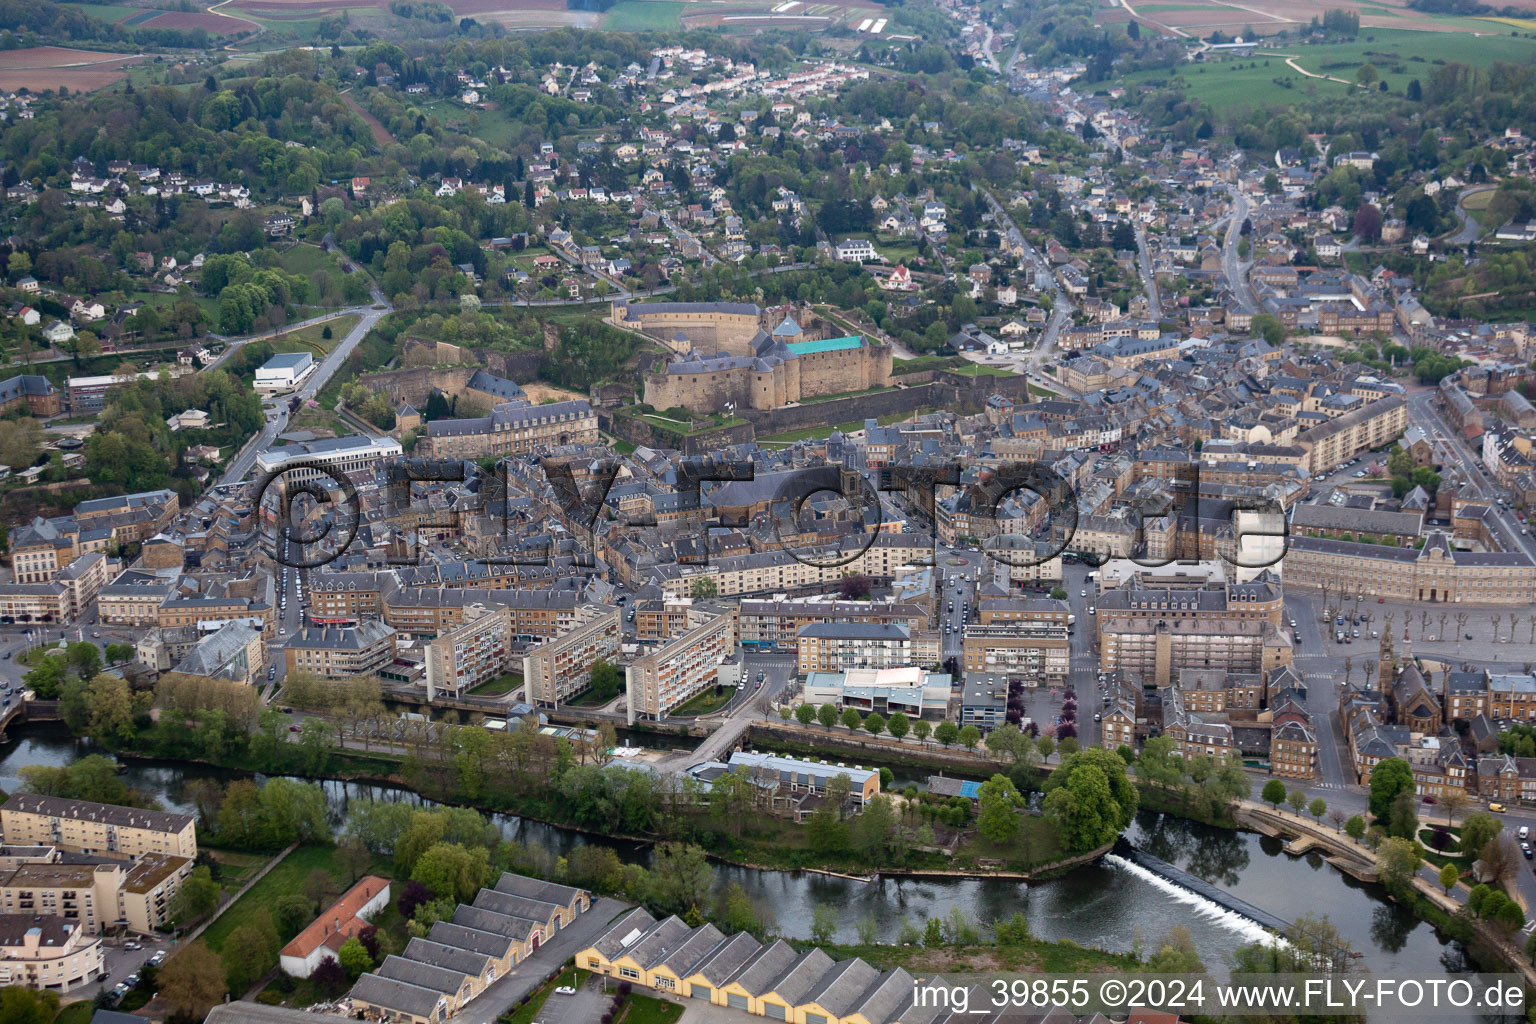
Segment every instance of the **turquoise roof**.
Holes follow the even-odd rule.
[[[845,337],[795,342],[787,345],[788,350],[797,355],[815,354],[819,353],[857,348],[861,346],[863,340],[858,336]]]

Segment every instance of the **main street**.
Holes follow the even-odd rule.
[[[1439,465],[1454,466],[1476,495],[1486,499],[1493,514],[1492,522],[1501,545],[1507,550],[1521,551],[1536,558],[1536,542],[1513,510],[1499,503],[1500,498],[1508,501],[1508,492],[1493,479],[1483,464],[1479,453],[1471,449],[1460,434],[1443,417],[1438,406],[1438,389],[1430,387],[1409,392],[1410,422],[1428,432]]]
[[[1259,313],[1259,305],[1249,285],[1245,272],[1245,266],[1238,252],[1242,226],[1248,219],[1249,201],[1240,189],[1233,188],[1233,207],[1224,241],[1222,252],[1222,269],[1230,287],[1244,311],[1253,314]]]

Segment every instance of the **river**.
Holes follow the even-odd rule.
[[[1023,911],[1035,935],[1120,951],[1130,950],[1138,935],[1149,946],[1176,924],[1188,926],[1204,963],[1217,969],[1233,946],[1265,936],[1258,926],[1117,858],[1110,858],[1037,886],[997,880],[966,879],[861,881],[814,874],[719,866],[718,882],[739,881],[757,906],[775,920],[777,931],[790,937],[808,937],[815,904],[832,904],[838,911],[837,941],[856,942],[860,921],[873,917],[881,941],[895,940],[907,920],[920,927],[927,916],[943,916],[956,905],[973,920],[989,921]],[[1327,915],[1374,974],[1429,979],[1470,970],[1461,946],[1440,940],[1433,928],[1386,900],[1378,887],[1358,883],[1313,854],[1296,857],[1282,853],[1280,842],[1256,834],[1213,828],[1182,819],[1143,812],[1126,835],[1138,847],[1289,921],[1304,914]],[[0,752],[0,788],[13,793],[19,786],[18,768],[31,764],[63,765],[91,751],[56,726],[23,726]],[[227,780],[236,773],[200,766],[128,761],[124,780],[170,809],[191,813],[184,789],[187,780],[205,775]],[[508,815],[494,815],[506,836],[562,853],[590,839],[576,832]],[[427,801],[394,787],[330,780],[322,783],[332,812],[339,818],[353,800]],[[624,859],[645,863],[650,852],[641,845],[619,841],[611,843]]]

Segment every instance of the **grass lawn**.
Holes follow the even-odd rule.
[[[240,927],[250,922],[260,911],[270,911],[279,896],[288,893],[301,891],[304,880],[315,869],[332,870],[333,849],[326,847],[308,846],[296,849],[222,914],[203,934],[202,939],[214,952],[220,952],[229,935]],[[342,891],[339,878],[335,887],[338,894]]]
[[[332,350],[360,319],[356,314],[335,318],[322,324],[313,324],[271,339],[274,350],[279,353],[308,351],[318,360]],[[331,338],[324,338],[326,328],[331,330]]]
[[[677,28],[679,15],[685,5],[675,0],[623,0],[608,10],[601,26],[608,31],[630,32],[649,31],[665,31]]]
[[[589,688],[574,699],[566,702],[567,706],[586,707],[598,707],[609,702],[620,694],[615,692],[604,697],[595,690]]]
[[[184,296],[159,292],[137,291],[130,294],[129,298],[160,310],[170,310],[184,298],[189,298],[200,307],[211,323],[216,327],[219,315],[218,303],[216,298],[194,295]]]
[[[91,999],[82,999],[62,1007],[54,1019],[54,1024],[88,1024],[94,1013],[94,1007]]]
[[[631,993],[621,1008],[617,1018],[624,1024],[675,1024],[682,1015],[683,1006],[672,1002],[652,997]]]
[[[522,675],[509,672],[483,683],[469,691],[471,695],[488,696],[496,696],[505,694],[524,684]]]
[[[714,688],[708,688],[671,712],[672,716],[689,716],[707,714],[725,705],[735,693],[736,687],[727,686],[721,689],[718,697]]]
[[[923,371],[954,368],[960,360],[952,356],[925,355],[910,359],[893,359],[893,376],[919,372]]]
[[[1015,372],[1006,367],[992,366],[974,363],[968,363],[964,366],[955,368],[954,372],[959,374],[973,377],[982,375],[993,376],[1016,376]]]
[[[226,893],[233,893],[246,883],[270,858],[262,854],[219,850],[209,848],[209,854],[219,862],[221,870],[219,884]]]
[[[332,256],[317,246],[300,243],[280,255],[279,262],[283,269],[296,276],[309,277],[321,270],[337,274],[342,272],[338,263]]]

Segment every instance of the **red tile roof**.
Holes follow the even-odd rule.
[[[322,944],[336,950],[349,937],[361,931],[368,924],[358,916],[363,907],[389,886],[388,880],[370,875],[361,879],[336,902],[296,936],[280,951],[280,955],[306,958]]]

